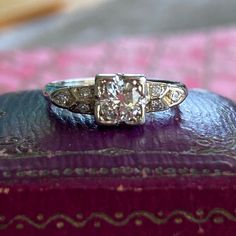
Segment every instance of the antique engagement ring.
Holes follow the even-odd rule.
[[[61,81],[55,81],[50,83],[45,86],[44,93],[51,103],[58,107],[63,108],[75,113],[87,114],[94,115],[97,124],[104,125],[116,125],[122,123],[130,125],[139,125],[145,123],[145,113],[162,111],[180,104],[187,96],[188,92],[186,86],[179,82],[163,80],[147,79],[143,74],[98,74],[93,78],[87,78],[73,79]]]

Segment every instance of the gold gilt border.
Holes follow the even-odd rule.
[[[73,156],[75,155],[83,157],[85,155],[98,156],[102,156],[115,157],[120,156],[143,155],[164,155],[181,156],[185,156],[202,157],[216,155],[232,159],[236,159],[236,151],[233,149],[226,149],[226,148],[218,150],[218,149],[214,147],[211,149],[197,149],[180,151],[168,150],[139,150],[120,148],[104,148],[104,149],[73,151],[34,151],[31,149],[26,152],[22,152],[17,148],[16,153],[8,153],[6,148],[1,150],[0,149],[0,154],[1,160],[20,160],[34,158],[56,158],[68,156]]]
[[[86,227],[88,223],[92,223],[94,227],[102,227],[104,222],[115,227],[124,227],[132,223],[135,226],[139,226],[144,225],[146,220],[155,225],[163,225],[168,223],[181,224],[185,221],[196,224],[202,224],[210,222],[216,224],[222,224],[227,220],[236,223],[236,216],[229,211],[225,209],[221,208],[213,208],[213,209],[205,213],[204,210],[200,209],[193,213],[183,210],[175,210],[166,215],[161,211],[155,213],[148,211],[135,211],[126,216],[121,212],[116,212],[113,217],[105,213],[101,212],[94,212],[85,218],[82,213],[76,214],[76,219],[67,215],[62,213],[58,213],[49,217],[45,220],[43,214],[38,214],[34,220],[25,215],[17,215],[11,219],[7,221],[6,220],[5,216],[1,215],[0,218],[0,230],[5,230],[11,226],[17,229],[22,229],[26,226],[29,225],[36,229],[41,230],[46,229],[50,225],[54,224],[58,229],[62,229],[67,224],[75,228],[80,229]]]
[[[193,168],[185,167],[180,168],[166,167],[159,166],[154,168],[146,167],[137,167],[121,166],[119,167],[113,167],[109,168],[105,167],[95,168],[82,168],[82,167],[59,169],[34,169],[14,171],[0,171],[0,175],[5,179],[18,178],[16,179],[31,178],[58,177],[110,177],[108,176],[117,177],[129,178],[136,177],[144,178],[151,177],[174,177],[178,176],[193,177],[201,177],[199,176],[208,177],[220,177],[218,176],[234,177],[236,176],[235,172],[229,170],[211,169],[206,168],[202,169]]]

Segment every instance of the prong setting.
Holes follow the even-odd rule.
[[[119,74],[110,74],[106,75],[100,74],[95,77],[95,116],[97,123],[105,125],[114,125],[122,123],[133,125],[143,124],[145,121],[146,90],[146,79],[143,75]]]

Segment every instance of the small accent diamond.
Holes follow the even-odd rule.
[[[175,102],[179,101],[180,97],[181,99],[182,94],[178,91],[176,91],[176,90],[172,92],[171,97],[172,101]]]
[[[150,105],[150,110],[153,111],[151,110],[156,111],[160,111],[165,109],[166,107],[164,103],[159,99],[155,100],[151,100]]]
[[[87,87],[74,88],[70,88],[72,89],[70,90],[73,95],[77,100],[86,99],[88,98],[89,99],[94,97],[94,89],[91,89],[93,88],[87,86]]]
[[[85,97],[92,97],[93,95],[93,94],[90,88],[88,87],[82,87],[84,88],[80,88],[79,92],[80,96]]]
[[[71,102],[71,96],[69,92],[63,91],[65,92],[56,92],[56,93],[52,95],[52,101],[56,103],[57,105],[62,106],[69,106],[67,105],[71,104],[72,100]]]
[[[150,87],[150,93],[152,97],[158,97],[162,96],[165,92],[166,90],[166,86],[164,85],[159,84],[157,85],[152,84]]]
[[[69,100],[69,99],[68,95],[64,94],[59,94],[54,97],[54,98],[59,104],[66,105],[66,104]]]

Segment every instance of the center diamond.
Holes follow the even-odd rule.
[[[103,75],[101,74],[96,76],[95,83],[95,97],[96,95],[95,113],[96,121],[101,124],[111,124],[111,125],[120,123],[133,124],[143,124],[145,121],[145,110],[146,100],[145,96],[146,92],[146,78],[142,75],[127,75],[113,74]]]

